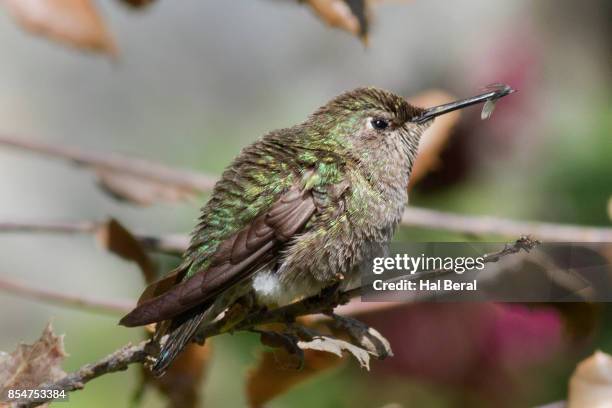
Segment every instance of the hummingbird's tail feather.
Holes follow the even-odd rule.
[[[198,328],[202,322],[210,318],[211,307],[203,310],[200,308],[194,313],[193,311],[182,318],[175,319],[169,329],[169,334],[167,339],[162,347],[154,365],[151,370],[156,377],[162,376],[173,361],[182,351],[191,340],[196,333]]]

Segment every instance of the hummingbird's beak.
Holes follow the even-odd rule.
[[[483,119],[488,117],[493,110],[494,104],[497,100],[516,91],[509,86],[504,84],[494,84],[488,86],[485,88],[488,92],[465,99],[429,108],[428,108],[421,114],[411,119],[411,122],[417,123],[419,124],[424,123],[440,115],[444,114],[473,105],[486,102],[482,115]]]

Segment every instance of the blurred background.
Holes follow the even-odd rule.
[[[374,8],[368,48],[347,33],[324,26],[308,8],[294,2],[275,0],[183,0],[180,5],[161,0],[137,12],[113,2],[97,2],[120,48],[117,59],[77,51],[22,32],[5,12],[0,13],[0,47],[5,54],[0,63],[0,132],[93,150],[120,152],[217,175],[243,147],[269,130],[294,125],[335,95],[358,86],[373,85],[410,97],[435,88],[457,96],[470,96],[492,82],[506,82],[519,92],[501,101],[491,120],[482,123],[478,108],[463,112],[441,154],[439,164],[412,189],[410,204],[467,214],[487,214],[519,219],[610,226],[612,214],[612,85],[610,52],[612,8],[605,0],[582,3],[570,1],[487,0],[384,2]],[[527,406],[565,399],[568,379],[577,362],[597,348],[612,351],[609,307],[451,304],[418,304],[367,316],[391,340],[397,357],[374,365],[369,374],[351,360],[304,383],[268,404],[272,407],[411,406]],[[134,230],[155,233],[190,232],[205,199],[140,208],[113,201],[91,182],[92,176],[60,163],[0,148],[0,220],[102,220],[111,215]],[[89,236],[0,235],[0,274],[42,287],[112,299],[134,299],[144,285],[138,268],[100,250]],[[0,293],[0,350],[11,351],[19,341],[34,342],[50,318],[57,333],[65,333],[67,372],[97,359],[129,341],[140,341],[143,332],[117,326],[117,317],[57,307]],[[238,334],[214,338],[212,361],[202,388],[204,406],[245,406],[244,376],[262,348],[256,336]],[[104,376],[70,397],[69,407],[127,406],[138,379],[137,366],[127,372]],[[398,233],[398,240],[465,240],[465,236],[415,229]],[[165,401],[153,390],[144,397],[145,406],[164,406]]]

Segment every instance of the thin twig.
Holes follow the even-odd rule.
[[[528,235],[546,242],[612,242],[612,228],[592,227],[577,225],[539,222],[521,221],[483,215],[470,215],[456,214],[416,207],[408,207],[404,212],[401,223],[405,226],[412,226],[449,231],[474,235],[513,236]]]
[[[40,221],[0,221],[0,232],[14,232],[19,233],[23,232],[30,233],[52,233],[75,234],[90,234],[96,232],[101,223],[90,221],[64,222],[57,222],[42,220]]]
[[[400,225],[443,230],[472,235],[488,235],[504,237],[514,237],[522,235],[528,235],[547,242],[612,242],[612,228],[603,228],[540,222],[518,221],[490,216],[456,214],[416,207],[407,207],[403,215]],[[69,160],[78,164],[96,168],[104,168],[174,185],[194,191],[207,192],[212,189],[216,180],[214,176],[185,170],[179,170],[160,164],[147,161],[137,158],[110,153],[93,152],[82,149],[45,143],[26,138],[0,135],[0,145],[8,146],[45,155]],[[159,238],[151,237],[153,248]],[[188,240],[184,239],[185,245]]]
[[[9,294],[26,297],[33,299],[55,304],[62,306],[74,307],[80,309],[84,308],[90,310],[114,315],[127,313],[135,306],[135,302],[126,300],[117,300],[113,301],[86,296],[71,295],[44,288],[37,288],[2,277],[0,277],[0,290]]]
[[[95,363],[84,365],[78,370],[67,375],[58,381],[44,384],[38,387],[40,389],[45,389],[64,390],[68,392],[82,389],[86,383],[100,376],[114,372],[126,370],[130,364],[144,362],[148,354],[145,350],[148,341],[144,341],[134,346],[129,344],[115,351],[99,361]],[[28,408],[35,407],[50,401],[50,399],[37,399],[16,404],[20,408]]]
[[[114,153],[102,153],[71,147],[45,143],[22,137],[0,135],[0,145],[12,147],[52,157],[56,157],[68,160],[76,164],[90,167],[115,171],[181,187],[185,189],[196,191],[210,191],[214,185],[215,178],[201,173],[177,169],[138,158],[125,156]]]
[[[282,323],[286,324],[294,322],[297,317],[321,313],[328,313],[351,298],[360,295],[363,287],[361,287],[333,295],[327,294],[321,294],[278,308],[270,310],[260,310],[250,313],[236,325],[229,328],[223,318],[207,325],[200,329],[194,341],[202,342],[209,338],[222,334],[228,331],[249,331],[258,326],[271,323]],[[136,346],[128,345],[113,353],[96,363],[86,365],[56,382],[45,384],[40,388],[72,391],[82,389],[85,383],[104,374],[126,369],[129,364],[140,362],[144,362],[147,356],[146,347],[147,342],[143,342]],[[487,263],[499,261],[503,257],[516,253],[522,250],[528,250],[537,244],[536,242],[522,237],[512,245],[508,245],[501,250],[484,256]],[[28,402],[20,406],[30,408],[41,404],[46,401],[37,400]],[[429,273],[437,275],[439,270],[422,272],[418,274],[418,278],[427,278]]]
[[[0,233],[38,233],[45,234],[49,233],[54,234],[95,234],[108,223],[106,222],[84,221],[46,221],[0,221]],[[151,251],[176,255],[181,255],[187,247],[189,242],[189,236],[182,234],[168,234],[161,236],[154,236],[136,232],[132,233],[141,243],[145,248]]]
[[[507,245],[501,250],[488,254],[482,255],[482,261],[484,264],[497,262],[504,257],[513,254],[515,254],[523,250],[528,252],[541,243],[526,236],[522,236],[511,245]],[[399,276],[389,280],[389,282],[403,280],[414,281],[424,279],[430,279],[450,274],[454,272],[454,269],[440,268],[431,270],[418,272],[413,274]],[[345,292],[344,295],[352,298],[361,294],[365,291],[371,289],[371,284],[367,284]]]

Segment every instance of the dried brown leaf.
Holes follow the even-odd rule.
[[[95,170],[98,178],[98,184],[108,193],[117,199],[143,206],[147,206],[159,202],[176,202],[185,200],[194,197],[196,192],[193,190],[174,184],[162,182],[127,173],[120,172],[99,168]]]
[[[318,336],[309,341],[301,341],[297,343],[299,347],[304,350],[316,350],[334,354],[340,357],[342,357],[343,350],[348,352],[359,362],[361,367],[369,370],[370,354],[368,351],[343,340],[326,336]]]
[[[107,30],[104,22],[91,0],[6,0],[2,3],[6,6],[15,19],[24,29],[62,43],[80,48],[104,52],[114,55],[117,50],[113,39]]]
[[[154,264],[139,241],[123,226],[118,221],[111,219],[97,230],[96,234],[96,238],[102,247],[124,259],[130,261],[135,262],[139,267],[142,272],[146,282],[150,283],[154,281],[156,277],[156,269]]]
[[[373,5],[385,2],[389,2],[389,0],[301,0],[306,3],[321,20],[330,26],[344,30],[359,37],[367,46]],[[395,2],[406,2],[406,0],[395,0]]]
[[[45,328],[40,338],[34,344],[20,344],[14,352],[0,354],[0,395],[4,395],[10,389],[31,389],[44,383],[57,381],[67,374],[62,370],[61,365],[66,355],[63,343],[63,336],[54,335],[50,322]]]
[[[410,177],[409,188],[413,186],[429,172],[437,167],[440,162],[440,154],[447,143],[451,134],[453,128],[460,119],[460,114],[458,110],[444,115],[437,117],[432,125],[423,135],[420,142],[418,154]],[[423,93],[409,100],[416,106],[425,107],[430,107],[446,103],[456,99],[451,95],[442,91],[432,90]]]
[[[296,370],[296,356],[283,348],[272,351],[263,353],[256,367],[249,371],[247,379],[247,399],[251,408],[261,407],[266,403],[283,394],[293,387],[313,377],[342,363],[343,359],[329,353],[315,350],[304,350],[304,361],[302,369]]]
[[[372,355],[379,359],[384,359],[393,355],[390,343],[382,334],[372,327],[370,327],[358,320],[347,316],[334,315],[334,320],[333,324],[336,329],[340,329],[347,334],[352,343],[362,348]]]
[[[154,2],[154,0],[119,0],[123,3],[133,8],[142,8],[148,6]]]
[[[306,2],[320,19],[329,25],[349,32],[354,35],[362,36],[367,35],[367,25],[362,25],[358,15],[364,16],[365,21],[367,2],[363,0],[353,3],[362,3],[361,14],[356,7],[354,12],[350,5],[351,2],[343,0],[307,0]]]
[[[609,405],[612,400],[612,356],[600,351],[596,351],[593,355],[579,363],[576,369],[570,379],[567,408],[596,407],[604,407]]]

